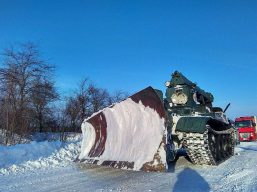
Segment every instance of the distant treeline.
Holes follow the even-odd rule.
[[[6,144],[13,143],[14,138],[20,137],[15,143],[19,143],[24,138],[26,138],[36,132],[59,132],[64,135],[60,138],[64,140],[65,132],[76,132],[80,131],[80,126],[84,119],[88,117],[93,113],[98,111],[110,105],[115,102],[121,101],[127,97],[127,93],[118,90],[114,94],[110,94],[108,90],[98,87],[86,77],[79,82],[74,87],[74,92],[70,96],[66,97],[58,93],[54,77],[55,67],[42,58],[38,48],[34,43],[25,43],[14,47],[10,47],[2,50],[2,58],[0,70],[0,135],[3,139],[2,144]]]

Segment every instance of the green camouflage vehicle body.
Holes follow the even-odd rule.
[[[196,164],[204,164],[215,165],[225,160],[233,155],[234,151],[234,130],[221,108],[211,106],[214,99],[212,94],[204,91],[189,80],[180,73],[176,71],[172,74],[172,79],[166,82],[166,99],[164,99],[164,104],[166,112],[167,130],[167,160],[171,161],[175,159],[176,151],[180,148],[186,149],[188,155],[192,162]]]

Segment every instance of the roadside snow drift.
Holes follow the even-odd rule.
[[[56,141],[50,142],[46,141],[42,142],[36,142],[34,141],[28,144],[20,144],[12,146],[0,146],[0,174],[8,174],[14,172],[18,172],[28,170],[32,170],[42,168],[56,167],[65,166],[71,163],[75,160],[79,153],[81,140],[81,137],[77,137],[77,141],[68,142],[64,142]]]
[[[1,168],[5,168],[10,166],[14,164],[20,164],[29,160],[33,161],[42,157],[45,157],[49,156],[55,151],[61,148],[61,142],[50,142],[44,141],[46,142],[42,142],[36,143],[38,142],[32,142],[29,144],[19,144],[12,146],[7,146],[9,147],[4,146],[0,146],[0,157],[1,161],[0,162],[0,166]]]
[[[143,166],[157,166],[161,165],[165,168],[166,164],[166,156],[164,148],[164,131],[165,133],[164,121],[155,110],[147,106],[143,105],[140,100],[138,104],[129,98],[124,101],[104,110],[97,114],[99,121],[105,119],[106,124],[106,132],[102,127],[99,131],[87,118],[82,125],[82,130],[83,136],[81,152],[79,158],[81,160],[88,162],[106,165],[114,165],[114,167],[131,169],[136,170],[142,170]],[[101,146],[102,151],[95,153],[100,147]],[[91,155],[96,154],[98,155]]]

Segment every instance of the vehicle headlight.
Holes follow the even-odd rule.
[[[179,93],[174,93],[171,97],[172,102],[175,104],[186,104],[188,100],[188,99],[187,95],[181,92],[177,92]]]

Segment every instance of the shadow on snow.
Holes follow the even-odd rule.
[[[190,168],[185,168],[184,170],[179,173],[177,177],[177,181],[175,184],[173,189],[171,190],[174,192],[199,192],[203,191],[205,192],[210,191],[210,189],[209,185],[201,175],[200,175],[194,170]]]
[[[188,168],[184,168],[177,176],[177,180],[172,191],[177,192],[201,192],[201,191],[205,192],[210,191],[210,189],[209,185],[202,176],[192,169],[187,167]],[[182,159],[185,166],[188,162],[190,164],[191,162],[188,156],[187,155],[185,150],[179,150],[175,159],[173,162],[168,163],[168,172],[170,172],[174,173],[179,159],[179,157],[181,161]]]
[[[251,146],[247,147],[239,147],[240,149],[247,150],[256,151],[257,153],[257,149],[256,146],[251,147]]]

